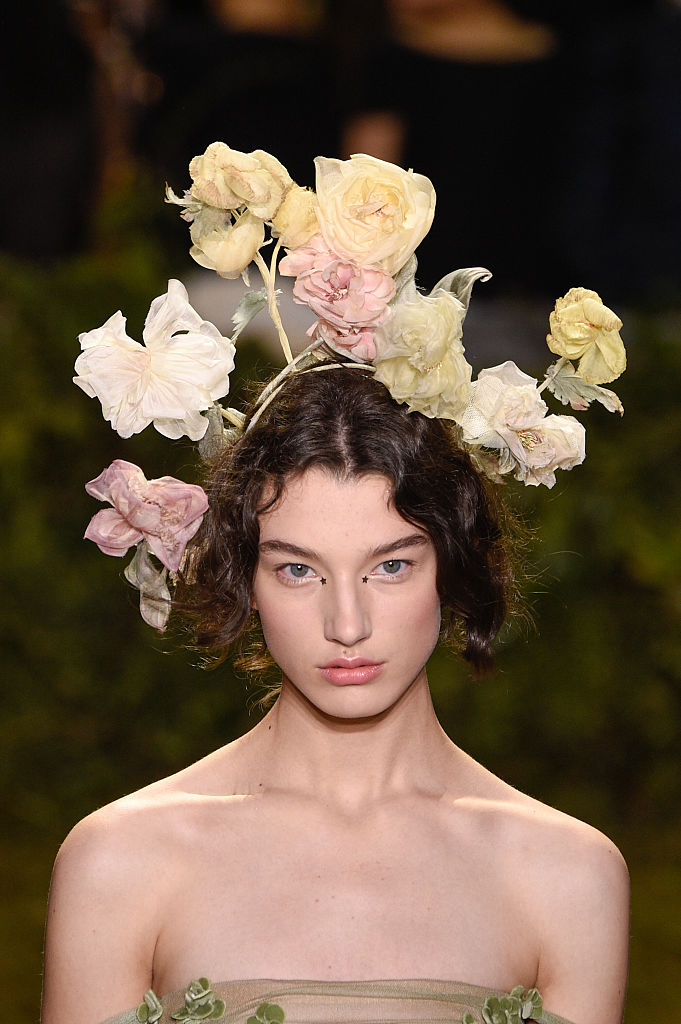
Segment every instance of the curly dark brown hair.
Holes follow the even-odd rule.
[[[236,640],[242,652],[237,665],[251,670],[264,668],[268,659],[256,615],[251,613],[251,592],[258,559],[259,515],[276,505],[289,480],[316,466],[344,479],[378,472],[391,481],[393,506],[405,520],[426,531],[434,544],[437,560],[437,584],[443,611],[443,636],[457,643],[477,674],[483,674],[492,666],[491,645],[503,622],[513,588],[504,513],[493,490],[458,443],[454,426],[412,411],[394,401],[385,386],[362,369],[345,367],[294,374],[287,380],[256,422],[214,460],[204,484],[211,507],[196,538],[188,574],[177,592],[177,605],[191,620],[194,645],[221,661]],[[246,420],[247,425],[257,409],[255,402]]]

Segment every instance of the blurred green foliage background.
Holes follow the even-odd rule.
[[[78,332],[98,326],[118,307],[128,316],[130,334],[139,337],[150,299],[165,290],[167,277],[185,271],[187,256],[165,240],[157,203],[118,196],[103,209],[93,250],[47,270],[5,258],[0,264],[4,390],[0,436],[3,528],[2,585],[2,855],[8,891],[3,907],[0,988],[12,994],[12,1021],[38,1019],[43,923],[51,863],[68,828],[95,807],[184,765],[246,730],[255,720],[254,693],[226,667],[205,673],[144,626],[118,560],[105,558],[81,536],[95,508],[82,487],[116,456],[139,463],[151,478],[168,472],[192,480],[197,466],[190,442],[170,443],[151,430],[125,443],[101,420],[100,409],[70,383]],[[439,715],[452,738],[508,782],[603,829],[620,845],[629,863],[633,881],[632,954],[627,1024],[663,1017],[675,1004],[681,951],[681,514],[680,312],[624,311],[630,370],[616,387],[627,410],[623,421],[596,407],[588,415],[588,457],[584,467],[560,478],[554,490],[508,487],[513,501],[536,533],[531,553],[534,574],[527,590],[538,631],[511,625],[499,645],[498,671],[487,681],[474,683],[453,655],[437,652],[430,675]],[[237,361],[240,375],[266,374],[267,358],[247,345]]]

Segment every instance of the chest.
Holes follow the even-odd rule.
[[[158,969],[169,974],[164,989],[183,984],[185,978],[208,973],[209,977],[342,978],[413,977],[468,978],[488,982],[482,966],[509,960],[509,977],[518,978],[518,943],[509,941],[517,929],[518,908],[497,855],[472,840],[465,841],[437,818],[415,819],[411,816],[396,815],[357,824],[300,817],[295,822],[262,820],[260,828],[218,830],[197,846],[178,876],[174,904],[164,916],[157,948]],[[526,973],[533,954],[521,953]]]

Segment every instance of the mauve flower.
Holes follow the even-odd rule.
[[[157,431],[168,437],[177,439],[185,433],[193,440],[201,439],[207,429],[207,419],[199,414],[229,392],[229,374],[233,368],[235,347],[213,324],[203,320],[190,305],[185,287],[178,280],[171,280],[166,294],[153,300],[143,329],[144,346],[133,340],[126,334],[126,321],[119,310],[100,328],[81,334],[79,340],[83,351],[75,363],[76,376],[73,380],[90,396],[100,400],[104,417],[123,438],[142,431],[152,421]]]
[[[341,258],[361,265],[378,267],[391,275],[395,275],[407,261],[429,230],[433,219],[435,204],[435,190],[427,177],[370,156],[360,154],[344,160],[316,157],[316,189],[320,229],[326,243]]]
[[[99,500],[109,502],[113,508],[100,511],[91,519],[84,536],[93,541],[106,554],[121,557],[133,546],[145,538],[149,548],[165,567],[174,572],[178,571],[187,543],[194,536],[208,507],[208,500],[202,488],[168,476],[148,481],[139,467],[124,460],[116,460],[95,479],[86,484],[86,492]]]
[[[555,484],[555,470],[559,468],[568,470],[581,463],[585,456],[585,433],[583,425],[572,416],[546,415],[547,407],[538,390],[536,380],[523,372],[510,360],[498,366],[483,370],[472,385],[469,403],[463,414],[457,417],[466,442],[499,451],[499,472],[503,474],[512,471],[516,479],[530,485],[543,484],[550,488]]]
[[[550,333],[547,337],[547,344],[551,351],[572,361],[579,359],[578,372],[587,382],[597,385],[613,381],[626,370],[626,351],[619,332],[623,325],[619,317],[605,305],[595,291],[579,287],[570,289],[564,297],[558,299],[550,316]]]
[[[305,247],[294,250],[281,261],[279,268],[280,274],[296,277],[293,293],[296,302],[310,307],[323,321],[342,330],[352,327],[377,326],[389,316],[388,304],[395,294],[395,282],[391,276],[380,270],[362,267],[350,262],[344,262],[328,248],[320,235],[315,235]]]

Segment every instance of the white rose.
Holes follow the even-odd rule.
[[[343,259],[365,266],[376,266],[393,276],[403,266],[430,229],[435,209],[435,192],[429,178],[367,155],[354,155],[347,161],[316,157],[316,186],[321,232],[328,246]]]
[[[550,315],[550,333],[547,337],[547,344],[551,351],[570,360],[579,359],[578,373],[587,382],[597,385],[613,381],[626,370],[626,351],[619,333],[623,323],[618,316],[604,304],[596,292],[582,287],[570,289],[566,295],[556,301],[554,310]]]
[[[548,410],[537,389],[537,380],[523,372],[510,360],[498,366],[482,370],[472,385],[469,404],[461,416],[456,419],[462,427],[465,441],[491,447],[498,448],[515,444],[515,431],[531,428],[544,418]]]
[[[405,289],[392,309],[391,317],[376,333],[376,379],[384,383],[396,400],[429,417],[455,419],[465,407],[470,393],[472,369],[465,358],[461,338],[465,307],[453,294],[440,290],[428,297],[420,295],[413,286]]]

